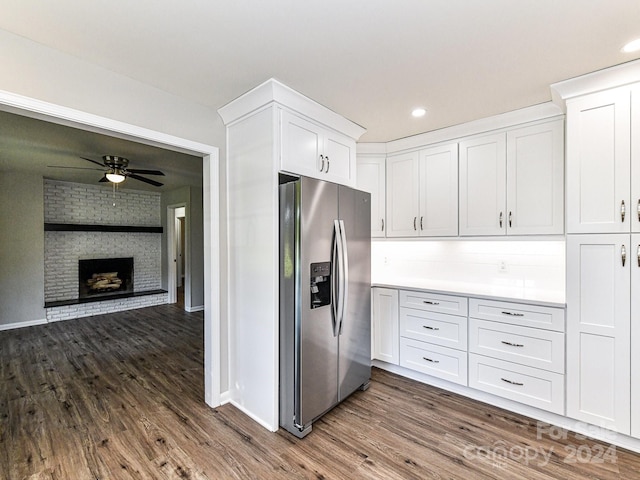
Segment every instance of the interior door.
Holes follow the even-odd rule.
[[[317,276],[311,272],[311,264],[331,262],[334,231],[334,220],[338,218],[338,185],[309,178],[302,177],[300,187],[300,283],[298,337],[299,361],[297,378],[299,398],[296,403],[296,419],[300,425],[306,425],[333,406],[338,401],[338,338],[334,336],[332,309],[333,297],[330,303],[316,308],[312,308],[312,292],[311,280]]]
[[[347,239],[348,273],[348,294],[346,300],[346,305],[339,338],[339,358],[338,362],[339,374],[339,400],[343,399],[361,386],[369,381],[371,370],[371,279],[370,260],[371,256],[370,221],[371,197],[369,193],[340,186],[339,191],[339,215],[344,224],[344,233]]]

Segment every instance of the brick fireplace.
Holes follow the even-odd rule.
[[[45,224],[82,226],[87,228],[61,229],[45,232],[45,303],[48,321],[62,320],[125,310],[166,303],[167,294],[161,290],[161,234],[151,228],[161,225],[161,200],[160,193],[120,189],[114,194],[112,187],[45,180],[44,187],[44,202]],[[117,273],[121,275],[124,267],[121,263],[111,267],[100,265],[104,260],[131,258],[130,278],[118,278],[126,289],[81,294],[81,279],[86,273],[81,270],[88,259],[92,261],[99,271],[92,271],[91,275]],[[123,228],[128,226],[144,227],[139,229]]]

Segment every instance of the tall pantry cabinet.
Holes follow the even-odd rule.
[[[640,84],[616,88],[567,100],[567,416],[640,438],[640,129]]]

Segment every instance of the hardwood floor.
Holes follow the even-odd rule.
[[[262,479],[528,479],[640,479],[640,456],[623,450],[569,434],[557,442],[558,431],[548,431],[537,440],[537,424],[533,420],[375,369],[369,391],[356,393],[316,423],[310,436],[300,440],[283,431],[270,433],[229,405],[212,410],[203,403],[203,313],[186,313],[174,304],[81,319],[0,333],[0,479],[7,479]]]

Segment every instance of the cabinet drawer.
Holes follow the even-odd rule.
[[[540,328],[561,332],[565,332],[565,311],[561,308],[548,307],[515,303],[470,298],[469,303],[469,317],[531,327]]]
[[[547,370],[563,374],[565,369],[564,333],[481,320],[470,318],[469,323],[469,351],[474,353],[514,362],[528,366]]]
[[[459,316],[451,315],[419,310],[410,308],[400,308],[400,335],[412,339],[466,351],[467,347],[467,318]]]
[[[486,392],[562,415],[564,415],[564,376],[560,374],[478,355],[471,353],[469,357],[469,386]]]
[[[467,316],[468,310],[468,301],[466,297],[460,297],[420,292],[406,291],[400,291],[400,306],[448,314],[463,316]]]
[[[453,349],[425,343],[406,338],[400,338],[400,366],[421,372],[422,373],[447,380],[458,384],[467,385],[467,353]]]

